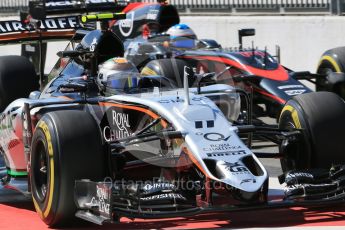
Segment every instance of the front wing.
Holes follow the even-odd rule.
[[[150,219],[161,218],[167,218],[191,216],[206,213],[222,212],[247,211],[265,209],[273,209],[295,207],[318,207],[338,205],[343,205],[345,202],[345,186],[332,193],[328,192],[316,199],[309,200],[306,196],[300,196],[299,199],[280,199],[258,203],[253,203],[234,205],[229,204],[213,205],[206,205],[199,200],[197,195],[196,200],[190,199],[174,187],[174,185],[167,183],[145,184],[140,188],[129,187],[124,184],[114,184],[110,182],[94,182],[87,180],[81,180],[75,182],[75,199],[78,209],[76,216],[83,219],[100,225],[106,222],[111,222],[118,221],[121,217]]]

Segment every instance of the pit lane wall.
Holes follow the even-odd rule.
[[[306,70],[315,72],[320,57],[325,50],[339,46],[345,46],[345,16],[181,16],[181,22],[187,24],[195,31],[199,38],[209,38],[217,40],[224,47],[238,46],[238,30],[242,28],[256,28],[256,33],[255,37],[243,37],[244,47],[250,47],[253,40],[254,45],[264,49],[266,45],[268,50],[271,54],[275,54],[275,45],[281,46],[281,63],[286,66],[294,70],[299,71]]]
[[[199,38],[211,38],[216,40],[225,47],[238,46],[238,30],[242,28],[256,28],[256,35],[253,37],[243,37],[244,47],[251,47],[251,42],[254,41],[254,45],[262,49],[266,46],[271,54],[275,54],[275,45],[280,45],[281,49],[281,63],[286,66],[294,70],[299,71],[307,70],[313,72],[315,71],[320,57],[325,50],[339,46],[345,46],[345,16],[181,16],[181,22],[186,23],[195,31]],[[57,59],[56,52],[65,48],[66,42],[48,43],[48,56],[46,66],[46,72],[52,68]],[[19,46],[0,46],[0,55],[20,54],[20,50]],[[11,20],[16,19],[16,17],[0,17],[0,20]]]

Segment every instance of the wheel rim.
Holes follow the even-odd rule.
[[[317,83],[316,88],[317,91],[322,90],[324,90],[324,87],[321,86],[325,85],[326,81],[326,77],[321,77],[323,78],[318,78],[316,79]],[[330,73],[335,71],[331,71],[333,70],[329,68],[322,68],[317,72],[320,74],[328,75]]]
[[[284,159],[287,166],[289,170],[292,169],[296,169],[297,165],[296,164],[296,160],[295,160],[298,154],[298,145],[292,145],[294,146],[289,146],[289,148],[287,152],[286,158]],[[291,121],[288,121],[286,125],[286,127],[288,130],[292,130],[296,128],[295,124]]]
[[[33,169],[34,179],[33,184],[34,182],[36,190],[35,192],[37,197],[40,202],[44,202],[45,198],[46,200],[48,185],[48,168],[47,153],[46,148],[43,142],[41,141],[40,140],[37,144],[37,148],[36,149],[37,153],[35,155],[35,163]]]
[[[334,88],[334,92],[340,96],[341,97],[345,99],[345,84],[338,85],[340,86]],[[319,91],[325,90],[324,87],[322,87],[323,84],[324,86],[327,80],[325,79],[327,78],[317,78],[317,84],[316,88],[318,92]],[[333,68],[327,67],[329,68],[322,68],[318,70],[318,73],[321,74],[327,75],[333,73],[337,71]],[[318,85],[322,85],[320,86],[318,86]]]
[[[285,154],[286,154],[282,161],[284,161],[283,171],[286,171],[300,168],[299,164],[301,160],[301,156],[303,149],[303,143],[297,142],[299,143],[295,143],[289,144],[286,150]],[[282,126],[282,128],[289,130],[293,130],[296,129],[296,126],[292,120],[288,119],[289,120],[286,120]]]

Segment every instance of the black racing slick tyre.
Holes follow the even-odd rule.
[[[327,75],[333,72],[336,73],[345,73],[345,47],[339,47],[328,50],[322,55],[317,68],[317,73],[320,74]],[[326,80],[325,78],[317,78],[316,81],[316,90],[318,91],[329,90],[323,86]],[[345,98],[345,84],[341,84],[334,89],[331,90],[343,98]]]
[[[329,50],[324,53],[321,58],[318,65],[317,72],[321,73],[326,70],[330,70],[334,72],[345,72],[345,47],[338,47]]]
[[[183,87],[184,67],[188,64],[186,62],[180,59],[175,59],[171,58],[173,59],[162,59],[154,60],[150,62],[142,69],[141,74],[146,75],[144,76],[156,75],[160,75],[165,77],[172,81],[174,84],[180,88],[184,88]]]
[[[296,128],[301,130],[301,134],[296,142],[293,141],[285,146],[281,146],[281,151],[285,156],[281,161],[282,168],[284,172],[294,169],[325,168],[328,169],[334,164],[345,164],[345,144],[344,140],[345,120],[345,102],[337,95],[330,92],[313,92],[299,95],[288,101],[282,110],[279,120],[279,128],[284,129],[291,130]]]
[[[105,174],[105,163],[100,132],[96,122],[90,114],[83,111],[66,110],[62,111],[51,112],[44,115],[37,125],[34,133],[32,142],[31,161],[30,177],[32,196],[35,208],[41,219],[49,226],[64,226],[74,220],[76,211],[76,206],[74,200],[74,190],[75,180],[82,179],[89,179],[93,181],[103,181]]]
[[[0,111],[3,111],[10,103],[16,99],[28,97],[31,92],[39,89],[39,79],[36,73],[33,65],[26,57],[18,56],[2,56],[0,59]]]

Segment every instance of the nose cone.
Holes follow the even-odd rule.
[[[247,167],[243,163],[239,161],[235,162],[228,162],[220,160],[221,161],[217,161],[215,168],[216,173],[219,180],[224,183],[235,187],[241,190],[248,192],[255,192],[259,190],[262,186],[265,181],[266,177],[262,171],[258,174]]]

